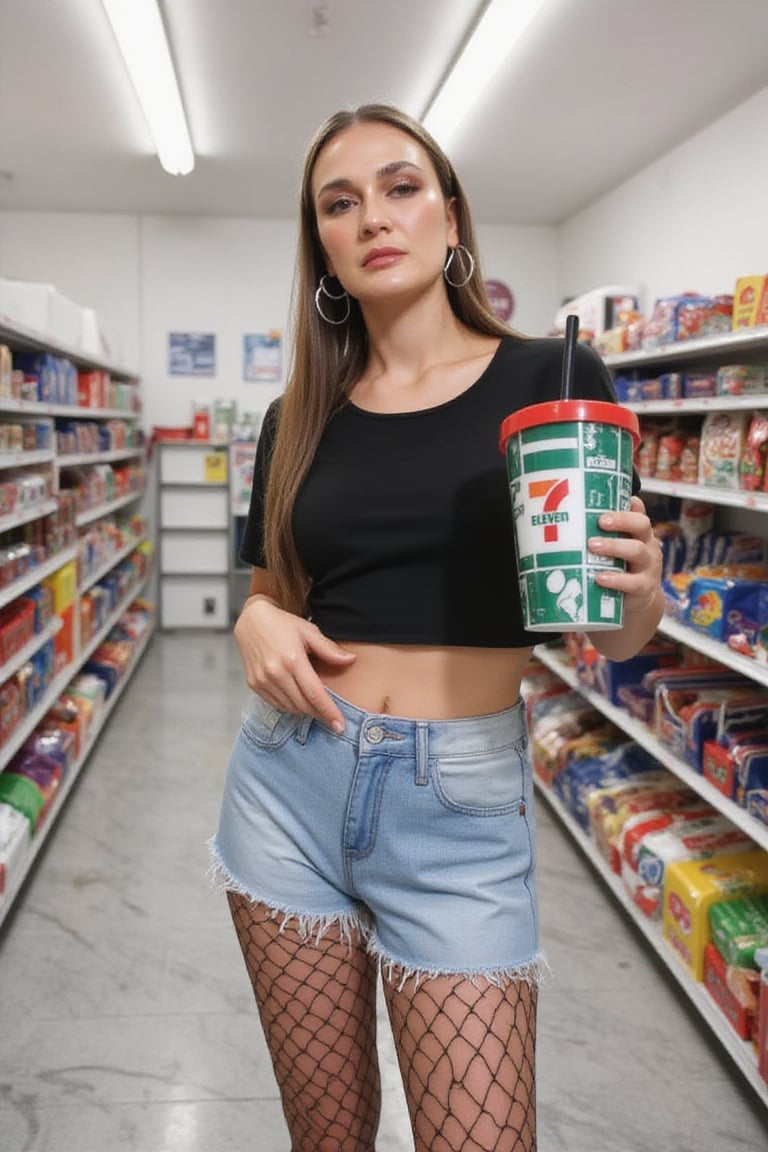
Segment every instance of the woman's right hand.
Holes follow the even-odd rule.
[[[356,654],[347,652],[326,636],[312,623],[282,609],[268,596],[257,594],[247,600],[233,630],[245,670],[248,686],[274,707],[283,711],[309,715],[326,723],[339,734],[344,728],[343,717],[313,667],[310,657],[314,655],[326,662],[343,666],[353,662]]]

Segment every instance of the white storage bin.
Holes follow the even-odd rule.
[[[223,577],[187,577],[166,577],[161,580],[161,618],[163,628],[229,628],[228,579]]]
[[[226,532],[214,532],[204,533],[190,532],[161,533],[160,548],[161,573],[222,574],[228,573],[228,536]]]
[[[48,331],[52,340],[69,348],[75,349],[79,345],[82,320],[80,306],[76,304],[57,291],[53,291],[49,299],[49,320]]]
[[[0,278],[0,321],[13,326],[29,329],[43,336],[49,334],[50,300],[55,293],[53,285],[29,281]]]
[[[205,443],[198,445],[187,443],[177,445],[167,444],[161,445],[160,460],[160,481],[164,484],[198,484],[211,483],[212,487],[227,480],[227,450],[218,450]],[[207,465],[208,457],[216,457],[216,474],[222,476],[221,480],[211,481],[207,478],[212,470]]]
[[[210,488],[164,489],[161,493],[161,509],[160,522],[164,528],[195,528],[228,530],[228,499],[227,488]]]

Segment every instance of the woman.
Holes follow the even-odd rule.
[[[373,105],[331,117],[309,147],[303,179],[294,361],[288,388],[264,419],[242,556],[253,565],[250,593],[234,631],[253,698],[231,757],[215,850],[271,1053],[295,1152],[372,1152],[381,1098],[375,1042],[376,978],[380,969],[418,1152],[520,1152],[536,1148],[534,1056],[538,955],[531,778],[520,683],[536,637],[523,631],[512,544],[509,493],[497,439],[502,418],[523,405],[557,397],[563,342],[522,339],[492,316],[476,266],[474,235],[466,199],[449,161],[420,126],[391,107]],[[600,526],[623,535],[594,542],[594,551],[627,560],[627,572],[605,571],[598,580],[625,593],[625,626],[593,637],[598,648],[611,658],[628,658],[653,635],[662,613],[659,551],[641,501],[633,496],[630,512],[603,516]],[[610,378],[593,352],[580,346],[577,350],[575,394],[613,400]]]

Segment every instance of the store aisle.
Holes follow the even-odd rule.
[[[239,660],[228,634],[157,636],[74,792],[0,939],[0,1147],[3,1152],[289,1152],[281,1112],[252,1000],[223,899],[207,893],[205,841],[215,824],[223,771],[244,698]],[[765,1146],[768,1116],[687,1008],[687,1002],[540,804],[540,869],[544,945],[554,969],[541,1000],[539,1059],[540,1152],[733,1152]],[[382,1017],[384,1109],[377,1152],[408,1152],[412,1149],[394,1057]]]

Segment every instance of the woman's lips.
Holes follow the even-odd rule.
[[[401,250],[390,248],[383,248],[379,249],[375,249],[368,253],[364,259],[363,266],[367,268],[372,267],[383,267],[393,263],[404,254]]]

